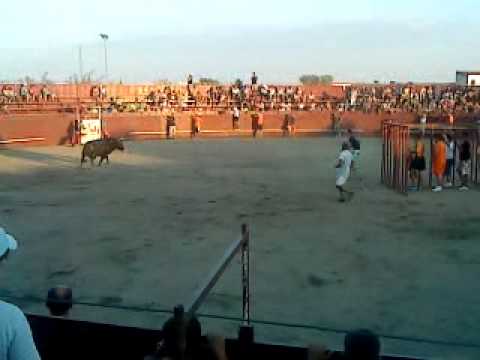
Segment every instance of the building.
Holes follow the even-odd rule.
[[[456,85],[461,86],[480,86],[480,71],[457,71],[456,74]]]

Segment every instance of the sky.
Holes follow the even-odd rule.
[[[252,71],[256,71],[261,81],[272,83],[295,83],[302,74],[332,74],[338,81],[455,81],[455,71],[465,69],[480,70],[480,54],[478,50],[480,1],[408,0],[397,1],[373,0],[294,0],[182,0],[178,1],[152,0],[24,0],[0,2],[2,37],[0,44],[0,80],[15,80],[28,76],[39,79],[47,72],[47,78],[56,81],[64,81],[76,74],[91,72],[97,80],[105,77],[103,41],[98,34],[108,33],[107,49],[108,79],[112,81],[135,82],[150,82],[159,80],[184,81],[188,72],[197,77],[209,77],[232,82],[235,78],[248,79]],[[82,55],[80,68],[79,53],[80,46]]]

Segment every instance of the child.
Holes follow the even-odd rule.
[[[352,165],[351,163],[352,172],[355,168],[354,164],[355,165],[358,162],[360,154],[360,142],[353,134],[352,130],[348,128],[348,133],[349,137],[348,142],[349,142],[353,158],[352,159]]]

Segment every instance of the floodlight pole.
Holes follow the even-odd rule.
[[[106,34],[102,33],[103,34],[99,34],[99,35],[102,39],[104,43],[104,56],[105,74],[105,79],[108,79],[108,70],[107,51],[107,41],[109,38],[110,37]]]

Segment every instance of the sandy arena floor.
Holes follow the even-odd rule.
[[[463,193],[453,190],[441,193],[421,192],[404,197],[384,188],[379,182],[380,139],[363,139],[360,171],[350,182],[357,195],[350,204],[339,204],[334,186],[334,164],[339,144],[331,137],[305,139],[264,139],[128,142],[126,153],[113,153],[109,167],[79,169],[80,148],[58,147],[21,148],[0,151],[0,223],[18,238],[21,248],[2,268],[0,297],[45,297],[48,287],[64,283],[74,288],[76,300],[111,305],[166,308],[189,300],[195,288],[239,233],[242,221],[250,224],[252,235],[253,318],[261,320],[271,320],[343,329],[366,327],[383,334],[476,344],[480,344],[480,234],[479,193],[475,190]],[[203,313],[241,316],[240,268],[237,261],[225,274],[201,309]],[[480,348],[384,340],[385,352],[457,359],[479,359]],[[324,343],[341,348],[342,334],[256,325],[257,339],[292,344]],[[76,306],[70,317],[152,327],[160,327],[164,317],[158,314]],[[234,335],[239,323],[204,319],[206,330]],[[44,307],[26,300],[17,302],[27,311],[46,313]]]

